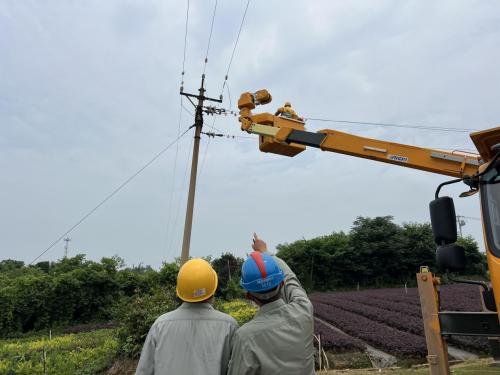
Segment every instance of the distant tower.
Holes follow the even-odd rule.
[[[69,245],[70,240],[71,242],[71,238],[67,237],[63,240],[65,241],[64,252],[64,258],[67,258],[68,251]]]
[[[457,224],[459,228],[460,237],[462,237],[462,227],[466,225],[466,223],[464,219],[466,217],[458,215],[456,216]]]

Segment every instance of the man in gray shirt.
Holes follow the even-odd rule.
[[[260,309],[254,318],[249,322],[243,325],[235,334],[228,375],[308,375],[315,374],[314,359],[313,330],[313,307],[296,276],[284,261],[267,253],[267,245],[254,234],[253,251],[242,266],[241,286],[247,291],[247,297],[259,305]]]
[[[237,322],[230,316],[214,309],[211,303],[218,284],[217,275],[209,263],[202,259],[191,259],[181,267],[177,279],[177,296],[184,301],[179,308],[161,316],[155,321],[148,334],[144,345],[135,375],[226,375],[230,355],[233,335],[238,328]]]

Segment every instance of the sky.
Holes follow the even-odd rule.
[[[0,259],[11,258],[30,262],[194,122],[188,101],[181,110],[179,91],[183,63],[187,2],[164,0],[66,0],[0,0],[0,168],[2,172],[0,195]],[[235,110],[240,93],[266,88],[273,94],[273,102],[257,110],[273,112],[288,99],[304,117],[487,130],[500,124],[500,69],[500,2],[476,0],[271,1],[253,0],[249,6],[228,76],[229,91],[223,90],[224,108]],[[259,153],[257,139],[244,138],[202,138],[191,247],[191,256],[217,256],[228,250],[240,256],[249,253],[252,233],[257,232],[271,246],[349,229],[357,216],[393,216],[396,223],[429,222],[428,203],[433,199],[436,186],[448,177],[311,149],[293,158]],[[70,233],[69,256],[84,252],[90,260],[119,255],[129,265],[147,264],[156,268],[180,255],[193,131],[192,130]],[[218,0],[206,69],[207,96],[219,97],[247,1]],[[363,136],[445,150],[475,150],[467,133],[307,121],[306,129],[316,131],[326,127]],[[203,71],[215,1],[190,0],[186,46],[184,91],[197,93]],[[240,131],[236,116],[205,117],[205,121],[225,134],[252,137]],[[475,197],[454,199],[458,215],[480,218],[479,199]],[[482,244],[481,221],[468,218],[462,231]],[[57,260],[63,256],[64,242],[59,242],[38,260]],[[455,198],[467,187],[455,184],[442,190]]]

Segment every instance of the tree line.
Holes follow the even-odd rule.
[[[103,258],[99,261],[87,260],[83,254],[53,262],[40,262],[34,265],[25,265],[22,261],[6,260],[0,261],[0,337],[12,337],[29,331],[100,321],[117,321],[122,323],[123,342],[128,351],[136,353],[141,341],[144,329],[164,310],[174,308],[179,302],[175,296],[175,284],[180,262],[164,263],[158,271],[149,266],[127,267],[119,257]],[[371,218],[358,217],[349,233],[335,232],[324,236],[277,246],[277,254],[288,263],[308,290],[325,290],[354,287],[358,283],[364,287],[393,285],[412,281],[421,264],[434,268],[435,247],[430,226],[426,224],[395,224],[391,216]],[[243,293],[239,285],[240,271],[243,259],[227,252],[215,259],[207,258],[219,275],[219,285],[216,295],[219,299],[229,300],[242,297]],[[487,268],[484,255],[479,252],[477,244],[471,237],[459,239],[466,250],[468,265],[465,274],[485,276]]]
[[[350,231],[346,233],[341,231],[307,240],[305,239],[277,246],[277,255],[286,260],[308,290],[328,290],[338,288],[351,288],[359,285],[363,287],[376,287],[409,284],[416,284],[415,275],[422,266],[429,266],[432,271],[436,272],[435,255],[436,247],[430,224],[410,223],[399,225],[393,222],[393,216],[375,217],[376,218],[359,217],[355,220]],[[461,237],[457,242],[465,248],[467,266],[462,274],[483,277],[487,276],[486,256],[480,252],[477,242],[471,237]]]

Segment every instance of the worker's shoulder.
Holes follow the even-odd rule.
[[[157,318],[153,324],[153,325],[157,325],[163,322],[165,322],[171,320],[176,320],[174,319],[177,314],[177,309],[174,310],[170,311],[161,315]]]
[[[276,308],[256,315],[252,320],[246,323],[237,330],[237,337],[242,340],[248,340],[256,338],[263,335],[267,335],[270,331],[287,329],[286,327],[302,327],[310,325],[313,319],[312,313],[310,313],[303,311],[292,304],[282,304]]]
[[[238,323],[237,322],[233,317],[228,314],[222,312],[215,309],[213,309],[210,313],[210,315],[209,315],[211,319],[224,321],[228,323],[236,326],[239,327]]]
[[[224,322],[235,327],[239,327],[239,326],[235,319],[229,315],[219,311],[210,306],[205,307],[207,308],[197,309],[188,309],[178,308],[175,310],[166,313],[157,318],[153,325],[158,326],[169,322],[182,321],[217,321]]]
[[[238,338],[244,341],[249,339],[257,335],[262,332],[268,331],[273,326],[273,322],[267,319],[263,319],[262,320],[260,316],[256,316],[251,320],[240,327],[236,333]]]

